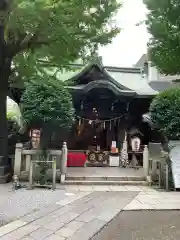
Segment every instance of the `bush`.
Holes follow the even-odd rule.
[[[49,141],[52,135],[56,130],[61,128],[65,129],[69,129],[72,125],[74,118],[74,111],[72,102],[72,98],[68,91],[64,86],[63,82],[57,80],[51,77],[45,76],[41,76],[41,79],[36,80],[36,79],[32,80],[26,84],[26,89],[23,95],[21,100],[22,108],[22,114],[29,128],[37,128],[42,130],[42,140],[43,144],[47,145],[47,141]]]
[[[177,89],[171,89],[164,91],[166,92],[161,93],[155,97],[150,106],[150,110],[151,116],[153,123],[157,124],[160,130],[168,139],[173,140],[179,140],[180,138],[180,88],[175,88]]]

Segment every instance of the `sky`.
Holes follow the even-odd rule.
[[[126,67],[130,67],[134,65],[147,50],[148,34],[145,25],[136,26],[137,23],[144,20],[146,16],[147,11],[145,6],[141,0],[123,0],[123,7],[118,11],[116,19],[117,25],[122,29],[119,35],[114,38],[112,43],[104,47],[100,48],[99,55],[102,56],[104,65],[109,66]]]

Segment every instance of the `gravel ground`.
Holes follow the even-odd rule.
[[[180,240],[180,211],[125,211],[120,213],[117,217],[113,219],[114,220],[96,236],[92,239],[95,240],[152,240]]]
[[[51,206],[55,206],[57,202],[63,199],[69,197],[66,194],[64,190],[58,190],[54,191],[42,189],[38,189],[38,188],[31,191],[29,191],[23,188],[16,191],[12,191],[12,184],[8,184],[4,185],[0,185],[0,227],[23,216],[38,210],[42,208]]]

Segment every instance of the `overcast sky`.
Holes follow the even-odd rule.
[[[148,34],[145,25],[135,26],[135,24],[145,19],[146,15],[146,9],[141,0],[123,0],[124,4],[123,3],[123,8],[120,9],[117,15],[117,22],[118,26],[122,28],[121,32],[113,41],[113,43],[100,49],[99,55],[103,57],[103,61],[104,65],[113,66],[121,66],[126,67],[131,66],[137,62],[143,53],[146,53],[146,49],[148,38]]]

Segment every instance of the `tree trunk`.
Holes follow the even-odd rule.
[[[11,73],[11,68],[12,56],[9,51],[8,46],[5,40],[5,28],[3,19],[0,19],[0,183],[3,183],[9,180],[10,167],[8,161],[8,130],[6,114],[6,104],[8,92],[8,89],[9,77]],[[4,1],[0,6],[0,11],[4,12],[4,13],[8,10],[9,4],[8,6],[7,1]]]
[[[43,126],[41,134],[40,145],[41,150],[47,150],[49,147],[51,139],[52,132],[50,128],[46,125],[44,126]]]
[[[0,78],[1,82],[0,91],[0,184],[1,182],[5,182],[8,180],[10,171],[10,168],[8,160],[8,134],[7,119],[6,115],[7,109],[6,104],[8,92],[8,73],[4,70],[2,71],[0,71]]]

